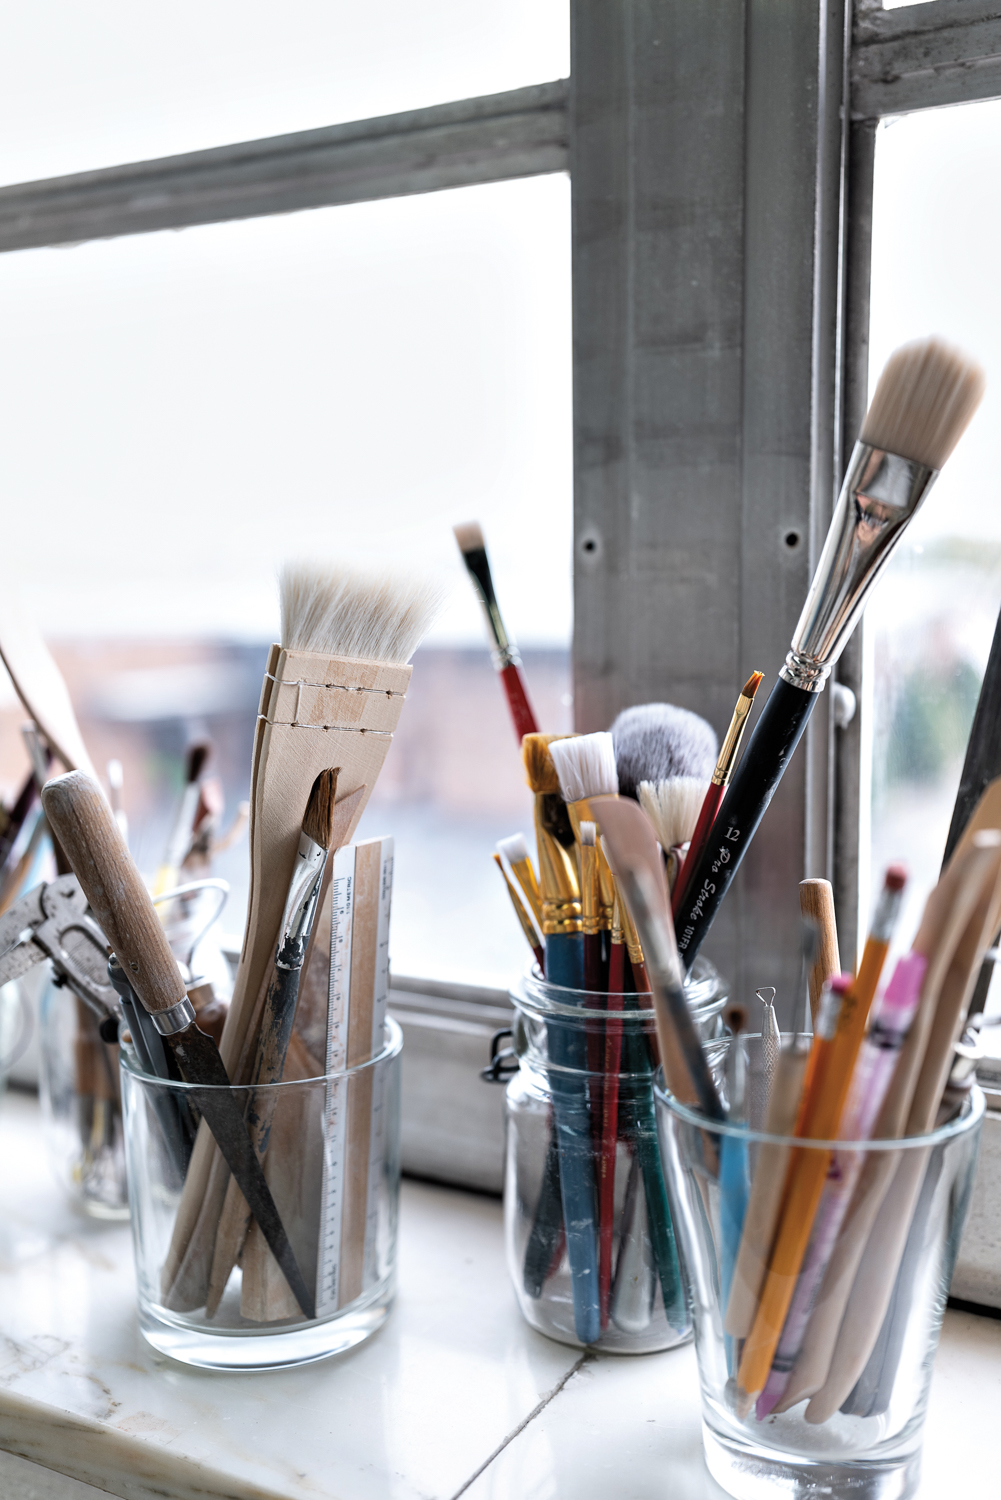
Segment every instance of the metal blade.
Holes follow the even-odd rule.
[[[21,898],[16,903],[0,916],[0,959],[4,958],[9,950],[18,945],[22,935],[26,929],[35,927],[43,918],[41,897],[46,887],[43,883]]]
[[[314,1299],[306,1286],[247,1129],[243,1114],[214,1041],[193,1024],[165,1039],[173,1051],[185,1080],[197,1087],[192,1089],[193,1100],[208,1124],[225,1160],[306,1318],[315,1318]]]
[[[19,978],[38,963],[44,961],[47,955],[30,937],[26,942],[16,943],[0,956],[0,984]]]

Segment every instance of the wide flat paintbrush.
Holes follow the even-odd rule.
[[[498,605],[482,530],[477,522],[454,526],[453,530],[466,566],[481,602],[494,648],[494,660],[501,677],[519,744],[524,735],[538,733],[538,726],[525,689],[520,655],[514,642],[505,629]]]
[[[740,693],[690,839],[690,848],[674,889],[672,900],[672,911],[677,914],[684,896],[690,872],[704,851],[726,790],[731,779],[756,692],[763,678],[763,673],[754,671]]]
[[[785,663],[761,713],[701,857],[693,863],[678,917],[678,946],[687,967],[691,966],[806,726],[820,692],[851,635],[876,580],[978,406],[985,386],[981,370],[963,356],[935,339],[904,346],[892,356],[882,374],[848,467],[825,546]]]
[[[242,952],[220,1050],[234,1081],[248,1081],[286,894],[297,854],[303,809],[317,775],[332,764],[339,766],[338,795],[358,794],[344,839],[349,842],[389,750],[412,671],[407,663],[439,611],[444,592],[434,579],[385,567],[375,570],[304,563],[286,566],[279,577],[283,643],[271,647],[264,679],[252,761],[250,846],[251,860],[250,898]],[[217,1225],[227,1187],[227,1173],[205,1131],[199,1131],[163,1274],[165,1304],[178,1311],[204,1305]]]

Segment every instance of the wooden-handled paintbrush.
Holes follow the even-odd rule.
[[[712,838],[692,868],[678,916],[678,946],[687,967],[693,962],[806,726],[817,699],[851,635],[878,576],[979,405],[985,384],[980,367],[936,339],[906,345],[891,356],[879,382],[848,467],[825,545],[785,663],[761,713],[712,830]]]
[[[350,841],[388,752],[411,676],[409,660],[436,617],[445,596],[436,580],[383,567],[376,570],[300,563],[287,565],[280,574],[281,644],[271,647],[263,684],[252,762],[250,839],[251,869],[247,922],[234,991],[220,1049],[235,1082],[249,1082],[285,898],[297,854],[303,811],[317,776],[331,765],[339,766],[338,795],[358,794],[344,839]],[[205,1303],[217,1224],[229,1177],[205,1131],[199,1131],[163,1274],[165,1304],[179,1312]]]
[[[211,744],[201,740],[189,746],[185,754],[185,775],[183,789],[177,806],[161,864],[154,885],[154,895],[160,895],[178,883],[180,868],[191,839],[199,798],[199,782],[211,753]]]
[[[538,733],[538,726],[524,685],[521,657],[513,640],[506,631],[498,605],[482,530],[478,522],[456,525],[453,530],[465,564],[483,608],[489,632],[494,645],[494,660],[504,688],[519,744],[524,735]]]

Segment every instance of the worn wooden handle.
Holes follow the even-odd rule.
[[[81,771],[73,771],[49,781],[40,793],[46,818],[64,851],[98,921],[144,1007],[150,1012],[164,1010],[185,998],[185,986],[161,924],[111,810],[95,781]]]
[[[812,878],[801,881],[799,886],[801,914],[814,922],[818,933],[818,947],[809,977],[809,987],[812,1019],[816,1027],[821,993],[826,982],[841,971],[832,884],[824,879]]]

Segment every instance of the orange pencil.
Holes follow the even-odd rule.
[[[822,1004],[796,1135],[808,1139],[836,1139],[852,1073],[900,907],[906,877],[899,866],[889,868],[856,980],[845,974],[834,978]],[[742,1351],[738,1375],[741,1406],[764,1387],[804,1257],[829,1166],[831,1152],[795,1151],[788,1170],[781,1217],[757,1314]]]

